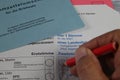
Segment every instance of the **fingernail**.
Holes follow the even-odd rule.
[[[87,49],[84,47],[82,47],[78,49],[75,54],[76,60],[77,62],[83,57],[87,56]]]

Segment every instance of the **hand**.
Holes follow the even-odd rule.
[[[111,42],[116,42],[118,45],[117,51],[115,53],[114,57],[110,58],[112,57],[105,57],[107,61],[108,65],[109,66],[113,65],[111,66],[114,67],[114,72],[112,74],[111,79],[113,80],[120,80],[120,45],[119,47],[120,43],[120,29],[118,29],[113,31],[112,31],[97,37],[82,45],[76,50],[76,57],[75,55],[76,61],[76,65],[72,67],[71,68],[71,73],[79,77],[80,79],[81,80],[106,80],[110,79],[110,78],[105,75],[99,62],[97,58],[91,51],[91,49],[93,49],[97,47],[99,47],[103,45],[107,44]]]

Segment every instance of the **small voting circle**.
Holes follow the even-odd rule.
[[[55,64],[54,63],[53,59],[48,59],[45,61],[45,65],[51,67]]]
[[[54,74],[52,73],[47,73],[45,76],[46,80],[54,80]]]

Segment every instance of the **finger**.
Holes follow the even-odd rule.
[[[99,47],[103,45],[107,44],[111,42],[113,42],[117,40],[118,39],[115,39],[119,37],[116,37],[116,32],[120,31],[120,30],[113,30],[113,31],[103,34],[93,39],[82,45],[83,46],[84,46],[90,49],[95,49],[93,48]]]
[[[105,55],[98,57],[100,63],[103,71],[106,75],[107,77],[111,78],[111,76],[114,71],[114,67],[113,64],[114,66],[113,59],[113,54],[108,54],[106,55]]]
[[[108,79],[103,72],[97,59],[93,53],[88,49],[83,47],[80,47],[76,52],[75,58],[76,60],[76,65],[77,73],[80,79],[81,80],[108,80]]]
[[[120,80],[120,68],[117,68],[113,74],[112,77],[113,80]]]
[[[120,80],[120,47],[119,47],[115,55],[114,63],[115,69],[115,70],[112,76],[113,80]]]
[[[112,54],[109,54],[105,55],[98,57],[99,60],[103,71],[108,77],[110,77],[114,70],[114,60],[113,59],[114,55]],[[79,76],[77,75],[76,66],[72,66],[71,68],[70,66],[70,70],[71,74],[73,74],[75,76]]]
[[[72,74],[75,76],[79,76],[77,75],[76,66],[74,66],[70,68],[71,75]]]

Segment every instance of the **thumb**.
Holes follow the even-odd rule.
[[[97,59],[95,55],[87,48],[83,47],[79,47],[81,48],[78,48],[75,55],[76,63],[77,75],[79,76],[80,80],[108,80],[108,79],[103,72],[100,66],[100,64]]]

